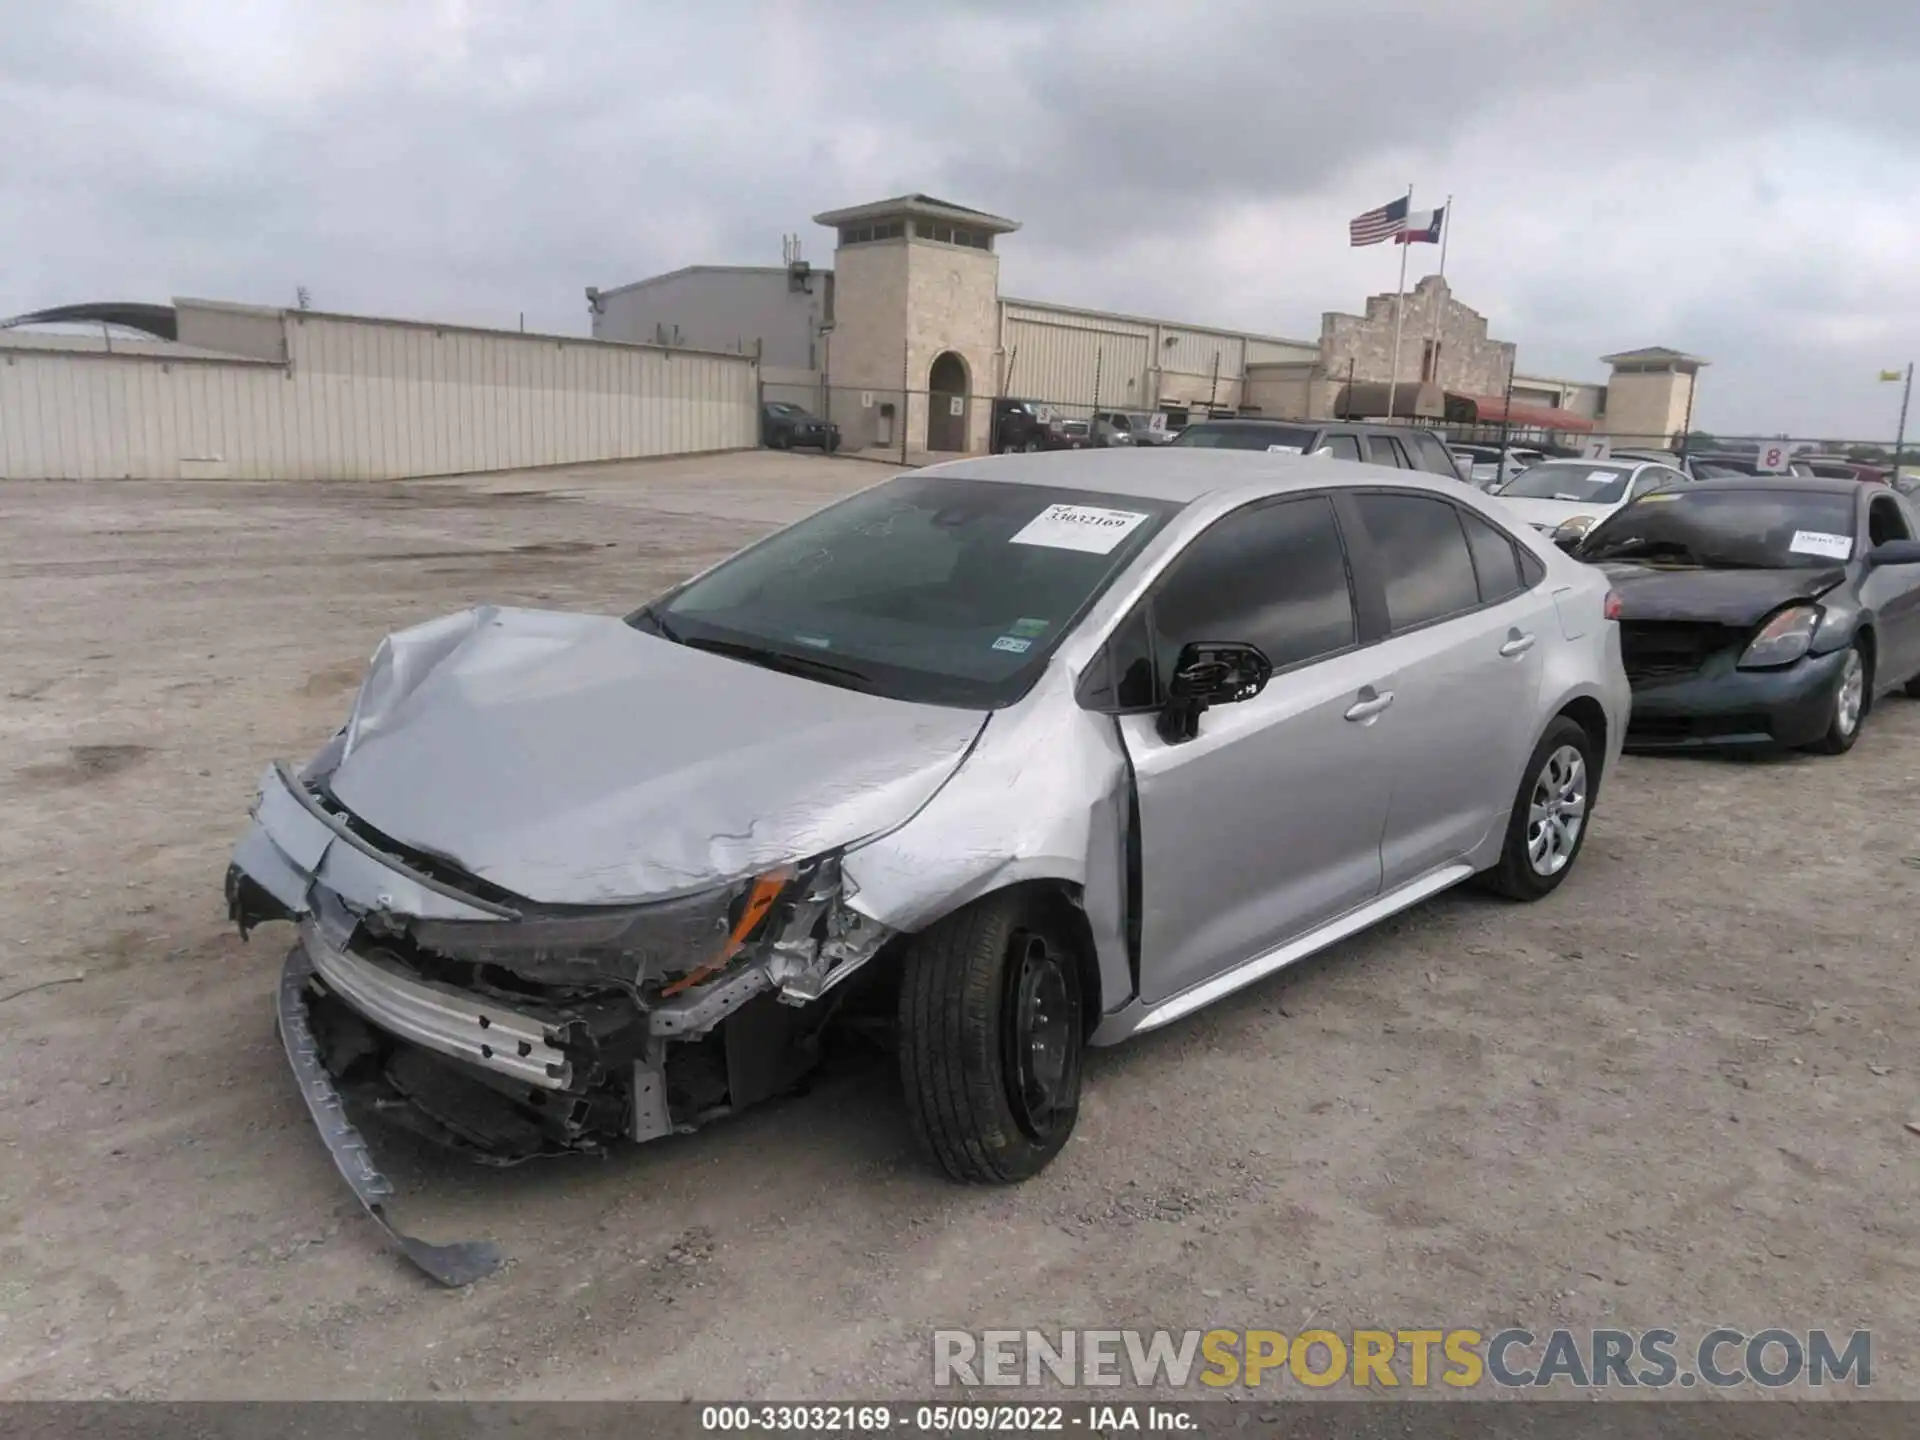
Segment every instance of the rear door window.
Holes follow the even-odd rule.
[[[1406,469],[1414,468],[1394,437],[1376,434],[1365,437],[1369,460],[1377,465]]]
[[[1353,498],[1369,537],[1384,589],[1390,627],[1396,633],[1477,607],[1481,602],[1479,584],[1458,509],[1443,499],[1412,494],[1375,492],[1358,494]]]
[[[1358,438],[1350,434],[1330,434],[1323,438],[1320,449],[1330,453],[1333,458],[1357,462],[1362,460]]]
[[[1446,450],[1430,432],[1420,430],[1408,431],[1406,440],[1419,462],[1421,468],[1433,473],[1454,477],[1458,477],[1458,468]]]
[[[1525,588],[1519,558],[1513,540],[1484,519],[1470,511],[1460,510],[1457,515],[1465,532],[1477,579],[1481,603],[1490,604],[1508,598]]]

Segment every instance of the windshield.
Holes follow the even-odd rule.
[[[1315,438],[1317,430],[1268,423],[1202,422],[1182,431],[1171,444],[1193,448],[1222,448],[1259,451],[1274,449],[1303,453]]]
[[[1631,467],[1580,462],[1548,462],[1525,469],[1499,493],[1506,497],[1558,500],[1591,505],[1609,505],[1624,499],[1632,471]]]
[[[1853,496],[1828,492],[1763,489],[1718,489],[1659,492],[1645,497],[1593,528],[1575,553],[1584,561],[1629,560],[1710,568],[1817,568],[1849,560],[1854,548],[1855,508]]]
[[[1031,686],[1048,656],[1096,596],[1180,506],[1157,500],[952,477],[908,475],[883,483],[786,528],[630,616],[629,623],[668,639],[867,692],[910,701],[993,709],[1017,700]]]

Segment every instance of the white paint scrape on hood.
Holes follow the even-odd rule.
[[[642,633],[615,617],[484,607],[391,636],[376,659],[359,712],[361,734],[331,777],[332,793],[347,809],[393,840],[439,856],[525,899],[556,904],[609,904],[667,898],[744,877],[883,832],[908,819],[949,778],[986,721],[983,714],[871,696],[695,650]]]

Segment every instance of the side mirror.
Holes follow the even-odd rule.
[[[1920,540],[1904,539],[1884,542],[1867,551],[1865,558],[1868,566],[1920,564]]]
[[[1177,658],[1166,701],[1159,718],[1158,733],[1167,743],[1181,743],[1197,736],[1199,715],[1212,706],[1240,702],[1259,694],[1271,677],[1272,665],[1258,647],[1238,642],[1194,642],[1183,646]]]

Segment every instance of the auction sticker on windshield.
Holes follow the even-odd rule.
[[[1303,453],[1303,447],[1298,445],[1276,444],[1269,444],[1266,448],[1267,453],[1274,453],[1298,455]]]
[[[1124,538],[1149,517],[1146,513],[1067,504],[1053,504],[1013,536],[1010,543],[1040,546],[1100,554],[1110,553]]]
[[[1811,555],[1843,561],[1849,559],[1853,545],[1851,537],[1827,532],[1795,531],[1788,549],[1793,553]]]

